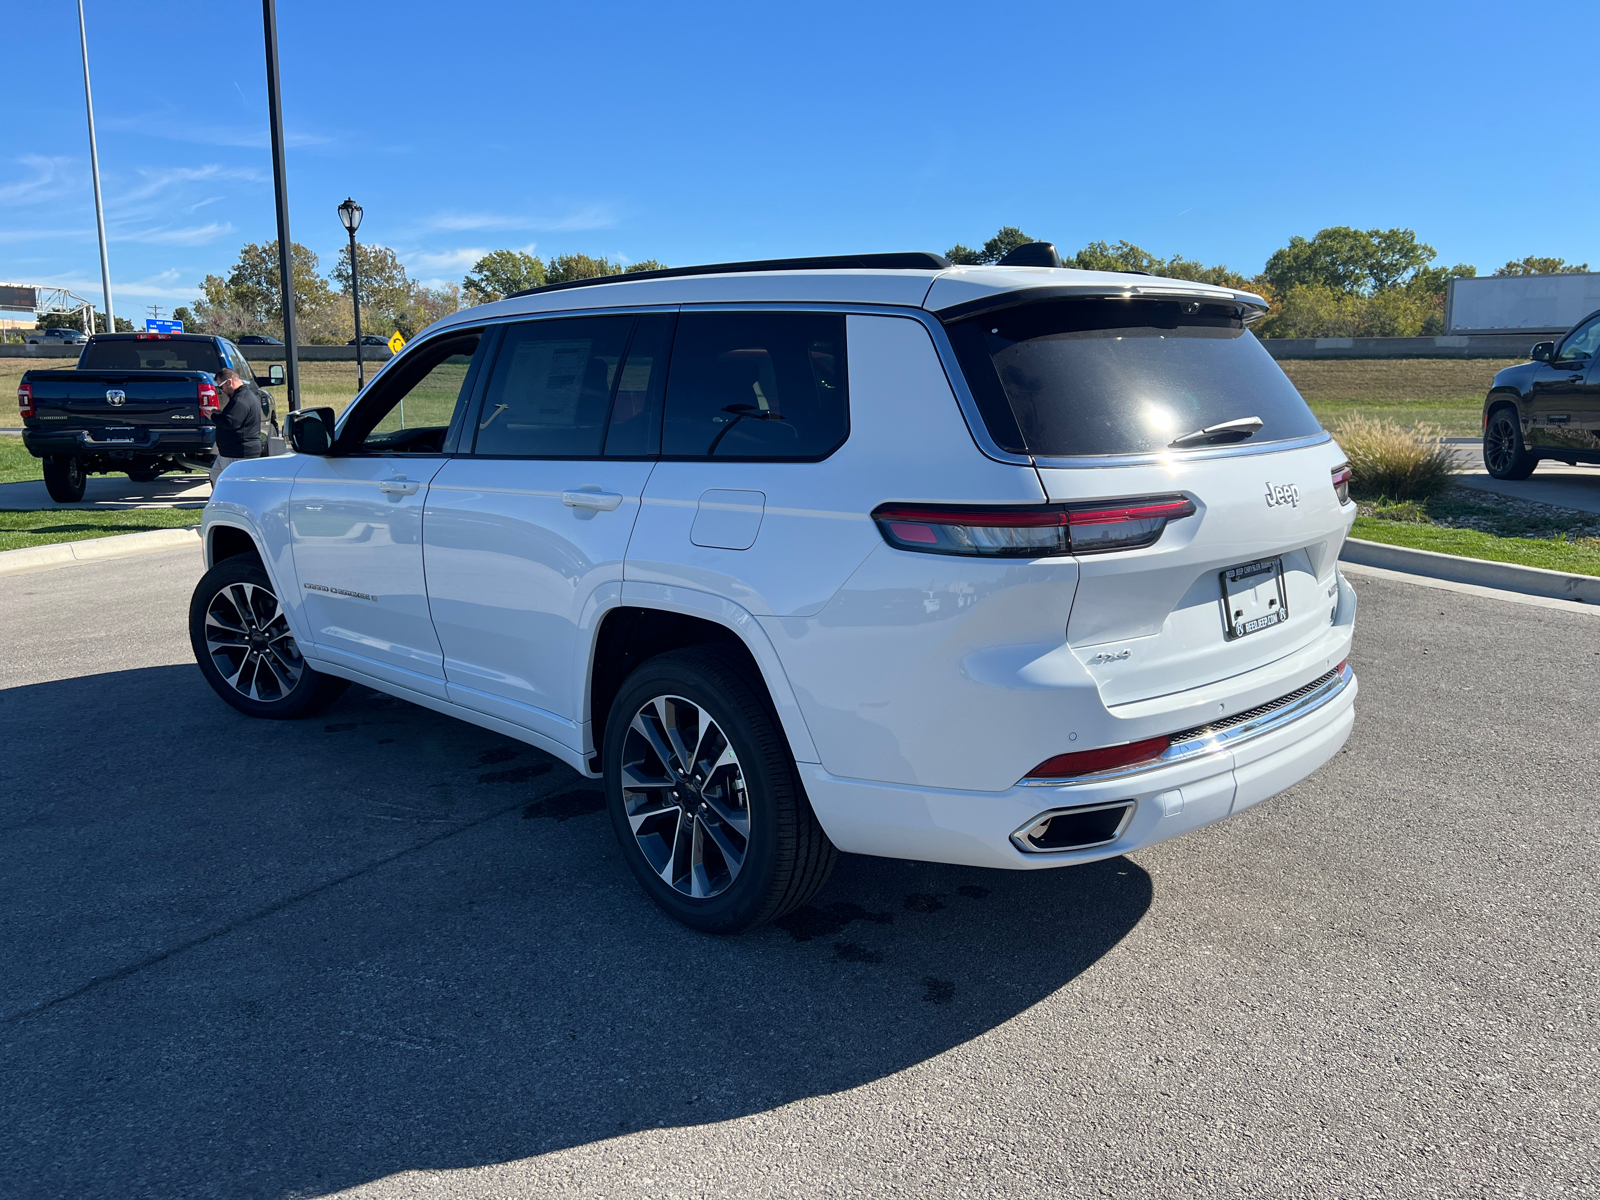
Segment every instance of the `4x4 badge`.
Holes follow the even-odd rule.
[[[1268,507],[1288,505],[1297,507],[1300,497],[1300,493],[1297,485],[1273,485],[1269,481],[1266,485],[1266,503]]]

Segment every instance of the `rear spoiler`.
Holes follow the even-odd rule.
[[[947,322],[1033,302],[1061,299],[1190,299],[1209,304],[1237,305],[1241,320],[1247,325],[1266,317],[1269,306],[1265,299],[1253,293],[1193,284],[1187,281],[1140,275],[1141,282],[1128,284],[1120,288],[1108,289],[1103,283],[1050,285],[1000,291],[933,311],[941,321]]]

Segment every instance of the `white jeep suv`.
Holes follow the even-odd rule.
[[[531,744],[604,783],[614,829],[642,886],[673,917],[707,931],[740,932],[800,906],[824,883],[837,851],[1014,869],[1069,866],[1128,852],[1236,814],[1305,777],[1339,750],[1351,730],[1356,682],[1347,662],[1357,599],[1336,566],[1353,514],[1342,453],[1246,326],[1265,309],[1259,296],[1184,281],[1036,266],[953,267],[933,254],[898,254],[681,268],[551,286],[453,314],[418,336],[342,413],[312,409],[290,417],[291,455],[233,463],[203,514],[207,570],[190,606],[193,649],[210,684],[236,709],[265,718],[307,715],[354,681]]]

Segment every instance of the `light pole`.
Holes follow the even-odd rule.
[[[115,323],[99,171],[94,117],[93,113],[83,0],[78,0],[80,31],[93,186],[95,201],[107,332],[115,332]],[[91,319],[87,332],[93,334],[93,323]]]
[[[274,177],[287,386],[290,411],[300,411],[301,395],[298,368],[298,343],[292,268],[292,243],[290,231],[280,84],[275,0],[263,0],[263,10],[271,143]]]
[[[363,214],[363,208],[348,197],[337,209],[342,224],[349,234],[350,249],[351,294],[353,303],[356,356],[358,371],[358,394],[364,387],[363,351],[359,307],[358,266],[356,236]]]

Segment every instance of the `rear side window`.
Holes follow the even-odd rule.
[[[948,330],[962,370],[995,441],[1006,450],[1043,456],[1094,456],[1159,452],[1183,435],[1228,421],[1257,416],[1264,424],[1250,440],[1252,444],[1317,434],[1322,427],[1289,380],[1231,309],[1213,305],[1185,314],[1181,302],[1091,299],[1035,302],[953,323]]]
[[[667,388],[662,453],[664,457],[709,459],[814,461],[830,455],[848,436],[847,370],[844,314],[826,313],[718,312],[683,314],[679,319]]]
[[[92,341],[80,357],[78,369],[106,371],[127,370],[193,370],[213,372],[221,368],[223,364],[215,344],[208,339],[185,340],[171,339]]]
[[[606,435],[613,391],[635,319],[628,315],[534,321],[510,326],[501,344],[477,422],[475,454],[494,456],[599,458]]]

